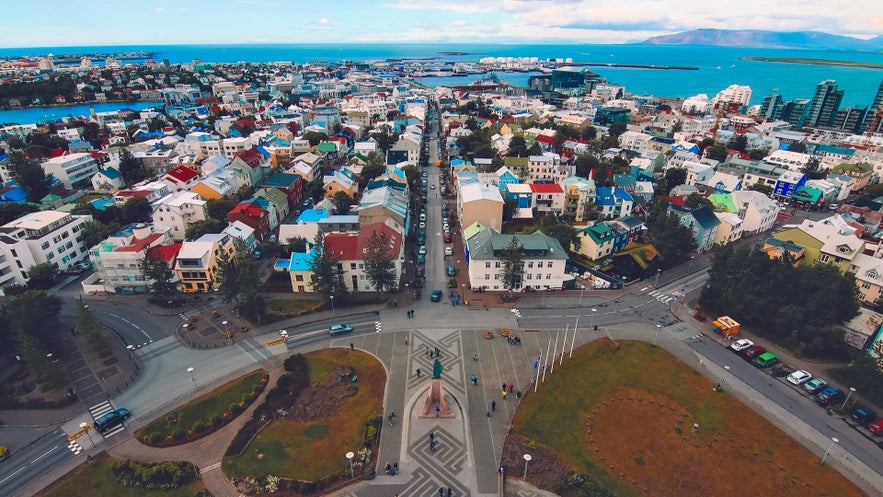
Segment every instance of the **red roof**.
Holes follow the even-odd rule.
[[[550,136],[544,135],[540,135],[535,138],[535,141],[548,144],[554,144],[554,138]]]
[[[542,183],[532,183],[530,185],[532,193],[559,193],[563,194],[564,192],[562,188],[559,184],[555,183],[550,183],[546,184]]]
[[[389,257],[398,258],[402,246],[401,239],[401,235],[389,226],[382,222],[378,222],[361,227],[359,234],[358,245],[357,249],[360,254],[364,254],[372,234],[377,231],[378,236],[385,234],[390,243],[387,255]]]
[[[175,243],[168,245],[160,245],[152,247],[147,252],[154,253],[158,253],[161,259],[167,262],[172,262],[176,257],[182,247],[182,243]]]
[[[350,233],[330,233],[325,236],[325,242],[332,258],[339,260],[361,260],[362,256],[358,250],[358,234]]]
[[[135,191],[129,190],[124,190],[116,193],[116,196],[123,197],[148,197],[154,192],[150,190],[139,190]]]
[[[235,154],[235,157],[238,157],[253,169],[259,167],[262,157],[261,153],[255,147],[249,148],[251,149],[241,151]]]
[[[242,213],[249,217],[258,218],[262,217],[265,212],[261,207],[256,204],[252,202],[241,202],[228,212],[228,215],[233,214]]]
[[[150,246],[150,244],[162,236],[162,234],[158,233],[152,233],[143,239],[133,239],[130,245],[116,249],[115,252],[139,252]]]
[[[199,174],[184,166],[179,166],[167,172],[166,175],[180,182],[185,183],[197,177]]]

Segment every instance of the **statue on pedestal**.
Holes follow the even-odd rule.
[[[446,400],[441,376],[443,372],[443,366],[437,358],[433,365],[433,373],[430,385],[424,405],[417,417],[422,418],[437,417],[446,418],[451,418],[455,416],[451,410]]]

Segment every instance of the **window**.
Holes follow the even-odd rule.
[[[829,256],[826,254],[821,254],[819,258],[819,261],[825,263],[827,263],[829,260]]]
[[[534,265],[533,261],[529,261],[527,266],[530,270],[531,269],[535,266]]]
[[[41,248],[42,250],[46,250],[48,249],[50,245],[48,241],[46,241],[41,244]]]
[[[862,284],[862,288],[866,290],[872,289],[871,288],[872,284],[865,282]]]
[[[491,262],[486,262],[485,264],[485,268],[490,268],[491,266]]]
[[[484,277],[485,280],[489,280],[490,278],[490,274],[485,274]]]
[[[546,279],[549,280],[551,279],[551,273],[547,273],[546,275]]]
[[[355,263],[350,263],[350,269],[352,270],[356,270],[357,264]]]
[[[495,264],[495,268],[501,268],[501,263],[500,261],[496,261]]]
[[[533,275],[529,273],[526,276],[528,277],[525,279],[531,280]]]
[[[301,274],[295,276],[295,281],[301,282],[305,280],[304,279],[303,275],[299,275]]]

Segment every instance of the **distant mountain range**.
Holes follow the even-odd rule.
[[[657,45],[701,45],[768,48],[825,49],[842,50],[883,51],[883,35],[867,40],[847,36],[811,31],[783,32],[751,30],[698,29],[680,33],[649,38],[639,43]]]

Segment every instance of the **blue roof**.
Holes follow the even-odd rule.
[[[279,261],[279,265],[282,267],[286,267],[290,271],[310,271],[312,268],[312,259],[318,255],[318,247],[314,246],[309,252],[300,253],[298,252],[292,252],[290,259]]]
[[[102,168],[100,172],[105,176],[111,179],[116,179],[120,177],[121,176],[119,172],[115,169],[110,167],[106,168]]]
[[[842,155],[853,156],[855,152],[854,149],[836,146],[832,145],[820,144],[816,146],[814,153],[825,152],[833,154]]]
[[[327,209],[306,209],[297,217],[297,222],[312,223],[316,223],[325,218],[328,217],[329,214]]]
[[[0,201],[7,203],[22,203],[26,201],[28,196],[27,192],[23,189],[19,187],[15,187],[0,194]]]
[[[263,187],[269,187],[288,188],[297,181],[300,176],[298,174],[282,173],[275,173],[264,179],[258,186]]]
[[[90,204],[98,210],[103,211],[109,207],[116,205],[112,199],[105,197],[101,197],[91,201]]]
[[[596,190],[596,204],[600,206],[605,205],[615,205],[618,199],[625,201],[634,201],[633,197],[625,190],[608,187],[598,187]]]

